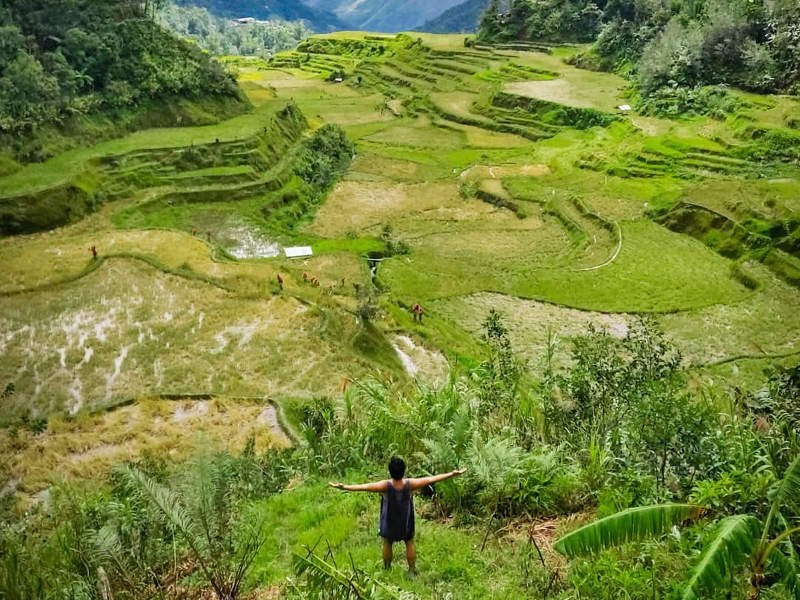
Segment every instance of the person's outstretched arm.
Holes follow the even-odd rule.
[[[387,482],[384,480],[379,482],[353,485],[347,485],[336,482],[329,482],[329,486],[345,491],[356,492],[369,492],[382,493],[386,491]]]
[[[440,481],[462,474],[467,470],[465,469],[459,469],[461,470],[456,470],[446,473],[436,475],[422,478],[409,479],[409,487],[411,491],[417,490]]]

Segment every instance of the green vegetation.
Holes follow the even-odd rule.
[[[0,57],[0,136],[4,145],[14,156],[29,160],[40,160],[48,156],[45,140],[50,129],[82,129],[82,117],[102,113],[113,119],[139,108],[146,109],[149,102],[171,97],[194,98],[208,97],[229,98],[242,102],[239,88],[223,68],[193,45],[178,40],[149,20],[141,3],[124,0],[102,3],[79,0],[65,2],[46,0],[31,2],[5,2],[0,18],[5,48]]]
[[[179,36],[194,41],[203,49],[217,56],[231,55],[254,56],[268,58],[278,52],[292,49],[311,33],[303,21],[270,21],[239,24],[227,19],[216,17],[200,6],[185,6],[169,3],[157,15],[158,21]]]
[[[206,9],[212,15],[228,19],[251,18],[261,20],[304,21],[315,31],[321,32],[344,28],[344,23],[333,14],[326,10],[315,9],[308,3],[289,0],[274,0],[268,4],[254,0],[174,0],[175,5],[181,7]]]
[[[723,119],[687,112],[659,118],[617,108],[628,101],[625,78],[566,64],[575,48],[515,40],[498,47],[452,35],[340,33],[316,37],[271,58],[227,57],[252,105],[246,114],[218,122],[210,108],[203,126],[155,128],[65,152],[37,165],[0,160],[0,308],[0,596],[12,598],[130,599],[279,598],[686,598],[787,600],[796,597],[800,375],[800,247],[798,241],[797,103],[792,97],[729,92],[741,102]],[[465,466],[467,472],[416,498],[420,576],[381,569],[377,499],[330,490],[327,480],[382,480],[387,459],[396,453],[407,459],[411,477]],[[311,255],[289,260],[284,246],[311,246]]]
[[[511,0],[508,13],[503,13],[499,0],[492,0],[482,19],[477,40],[490,43],[595,42],[591,48],[573,58],[574,63],[592,69],[617,70],[628,74],[635,84],[641,110],[648,114],[668,115],[709,114],[721,118],[741,107],[741,101],[719,88],[708,89],[704,86],[723,84],[761,92],[795,92],[800,78],[797,23],[800,13],[795,2],[784,0],[774,2],[756,1],[693,0],[642,2],[623,0],[598,3],[581,0],[566,2],[546,0]]]
[[[701,597],[726,584],[739,565],[747,563],[750,570],[750,583],[753,595],[759,598],[767,570],[775,574],[779,582],[795,595],[800,591],[794,547],[787,540],[800,529],[787,524],[778,528],[776,538],[770,539],[772,520],[777,519],[786,524],[783,512],[790,511],[800,490],[800,455],[786,470],[781,480],[777,483],[768,514],[763,522],[749,515],[733,515],[720,520],[715,537],[709,543],[687,583],[683,598],[689,600]],[[697,512],[700,507],[689,505],[667,504],[626,510],[572,532],[557,542],[555,548],[564,554],[573,555],[601,550],[610,546],[653,535],[663,535],[670,527]]]
[[[489,358],[441,387],[409,389],[386,381],[365,381],[350,387],[340,404],[324,397],[286,405],[304,440],[288,450],[256,451],[252,440],[236,455],[199,451],[190,462],[175,466],[153,457],[114,469],[106,482],[81,487],[62,483],[47,507],[30,514],[19,525],[33,536],[11,527],[3,533],[2,591],[47,596],[66,586],[92,598],[94,589],[105,589],[123,598],[154,591],[193,595],[212,588],[218,598],[235,598],[254,588],[280,590],[289,597],[307,598],[350,576],[383,590],[397,586],[419,598],[446,592],[468,598],[514,597],[523,592],[567,598],[577,594],[613,599],[622,585],[631,594],[680,592],[686,598],[695,597],[698,583],[713,581],[719,594],[744,599],[752,581],[771,594],[796,584],[797,571],[789,536],[796,498],[798,454],[795,416],[779,408],[797,403],[797,370],[775,377],[758,408],[737,407],[719,414],[709,398],[687,394],[679,356],[648,321],[640,321],[622,341],[592,329],[573,344],[571,366],[534,379],[510,348],[507,328],[497,313],[490,313],[484,324]],[[467,467],[466,476],[438,485],[432,500],[420,499],[421,577],[412,581],[380,569],[376,544],[368,529],[377,516],[377,504],[363,496],[338,494],[324,486],[326,477],[381,477],[378,466],[394,453],[414,458],[415,472],[437,472],[455,463]],[[553,533],[569,531],[575,525],[545,520],[588,509],[610,516],[567,535],[554,546],[560,552],[602,551],[596,558],[560,569],[550,541]],[[753,569],[779,564],[781,576],[765,580],[731,568],[755,546],[740,539],[760,518],[763,535]],[[656,537],[645,552],[654,558],[640,578],[625,577],[634,539]],[[709,511],[685,538],[665,534],[670,525],[696,513],[696,505]],[[708,546],[687,587],[682,584],[689,563],[704,545]],[[381,597],[358,584],[360,598]],[[741,516],[722,518],[716,527],[705,526],[733,510]],[[643,507],[653,500],[683,503]],[[754,430],[752,418],[770,424]],[[665,440],[674,440],[660,462]],[[602,548],[623,543],[622,552]],[[299,578],[285,583],[296,567]]]

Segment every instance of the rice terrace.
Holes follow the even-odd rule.
[[[232,598],[800,598],[800,99],[796,87],[761,91],[745,84],[706,88],[729,103],[720,110],[654,110],[634,81],[649,71],[643,59],[618,68],[597,67],[605,38],[496,33],[491,28],[503,2],[481,2],[479,33],[447,33],[342,31],[341,22],[366,27],[342,2],[310,1],[297,18],[297,38],[267,54],[210,50],[174,25],[189,4],[213,11],[225,2],[114,2],[133,12],[96,13],[126,27],[143,64],[172,60],[187,72],[167,90],[115,105],[97,98],[129,92],[120,74],[90,101],[61,112],[25,129],[13,103],[17,59],[0,44],[0,110],[0,174],[0,598]],[[467,469],[416,496],[419,574],[408,575],[401,556],[384,571],[376,533],[380,504],[368,495],[331,491],[326,482],[379,481],[396,454],[408,462],[409,478]],[[2,0],[0,24],[42,48],[47,73],[79,43],[107,47],[66,31],[93,0],[73,0],[49,42],[18,0]],[[237,31],[270,23],[223,12],[213,18]],[[514,0],[501,23],[509,32],[518,5],[543,6],[551,0]],[[81,72],[97,81],[101,67],[98,59]],[[31,107],[51,102],[42,83]],[[53,10],[56,0],[36,0],[37,10]]]

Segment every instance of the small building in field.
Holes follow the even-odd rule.
[[[312,248],[309,246],[299,246],[295,247],[285,247],[284,250],[285,256],[288,258],[302,258],[312,256],[313,254]]]

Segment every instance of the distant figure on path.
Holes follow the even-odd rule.
[[[422,324],[422,320],[424,312],[425,312],[419,303],[415,303],[412,308],[411,311],[413,315],[415,322]]]
[[[280,289],[282,292],[283,288],[284,281],[283,279],[279,272],[276,276],[277,281]]]
[[[400,457],[393,457],[390,461],[388,467],[391,479],[373,483],[354,485],[345,485],[341,483],[328,482],[330,486],[345,491],[362,491],[382,494],[379,530],[379,534],[383,541],[382,554],[385,568],[389,570],[393,558],[392,543],[405,541],[409,573],[416,574],[416,552],[414,543],[415,523],[413,500],[413,492],[435,483],[464,473],[466,469],[455,470],[447,473],[422,478],[404,479],[406,464]]]
[[[97,258],[97,250],[95,245],[93,245],[89,247],[88,250],[92,255],[93,260],[96,260]]]

